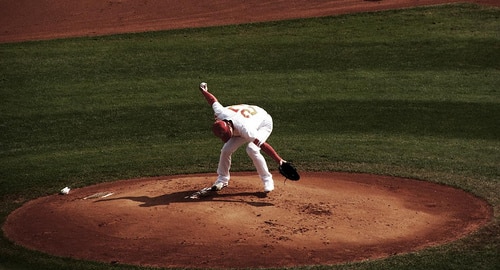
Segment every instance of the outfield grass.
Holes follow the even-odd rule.
[[[223,104],[250,103],[261,105],[274,116],[275,129],[269,141],[284,158],[292,160],[301,170],[362,172],[409,177],[445,184],[466,190],[487,200],[494,208],[494,218],[491,223],[473,235],[446,245],[380,260],[339,265],[334,269],[494,269],[499,266],[500,144],[500,9],[468,5],[441,6],[301,20],[148,33],[21,43],[0,45],[0,221],[2,225],[9,213],[27,201],[43,195],[53,194],[66,185],[75,188],[102,182],[135,177],[207,172],[215,172],[221,143],[208,130],[214,116],[197,89],[199,82],[207,80],[210,89]],[[0,240],[0,269],[107,269],[109,265],[52,257],[15,246],[2,236]],[[243,151],[234,156],[234,170],[254,170]],[[123,267],[127,269],[145,269],[138,267]]]

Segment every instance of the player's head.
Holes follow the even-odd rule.
[[[233,128],[229,120],[216,120],[212,126],[212,130],[215,136],[219,137],[224,143],[228,141],[233,135]]]

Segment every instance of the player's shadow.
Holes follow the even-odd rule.
[[[197,203],[210,201],[211,202],[230,202],[245,203],[257,207],[273,206],[274,204],[267,202],[262,202],[248,201],[241,198],[248,197],[264,198],[268,195],[263,192],[251,192],[229,193],[219,193],[197,199],[185,198],[197,191],[195,189],[190,191],[183,191],[166,194],[154,197],[142,196],[130,196],[111,198],[99,199],[94,202],[102,202],[122,200],[129,200],[141,203],[138,207],[151,207],[155,206],[168,205],[172,203]]]

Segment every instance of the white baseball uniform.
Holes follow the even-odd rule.
[[[260,146],[267,140],[271,133],[273,128],[273,124],[272,117],[263,109],[257,106],[244,104],[236,105],[225,107],[218,102],[212,104],[216,119],[221,120],[230,120],[233,125],[233,136],[226,142],[222,148],[217,172],[218,174],[217,182],[228,183],[230,178],[231,156],[243,144],[248,143],[246,150],[247,153],[252,160],[263,183],[270,182],[274,185],[271,173],[270,173],[265,159],[260,152]],[[255,139],[259,140],[259,146],[254,143]]]

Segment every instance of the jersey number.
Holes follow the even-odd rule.
[[[242,105],[237,105],[227,108],[237,113],[239,112],[243,117],[248,118],[249,118],[254,115],[257,114],[257,110],[252,106]]]

